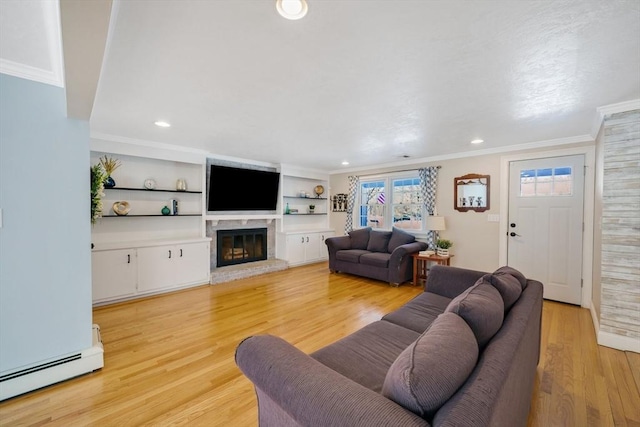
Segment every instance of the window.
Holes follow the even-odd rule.
[[[568,196],[572,195],[573,176],[571,167],[561,167],[559,168],[551,168],[524,170],[520,171],[520,197],[553,196]]]
[[[398,175],[391,175],[368,180],[361,179],[359,189],[359,223],[361,227],[369,227],[390,230],[392,226],[408,230],[419,231],[424,229],[423,223],[424,209],[422,198],[420,194],[420,180],[416,172],[410,174]]]

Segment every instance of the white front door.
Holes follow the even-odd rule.
[[[538,280],[544,284],[544,298],[579,305],[581,301],[581,291],[584,179],[584,155],[575,155],[510,162],[508,238],[507,264],[521,271],[526,277]]]

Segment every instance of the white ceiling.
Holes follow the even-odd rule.
[[[640,1],[596,0],[549,1],[309,0],[308,16],[296,22],[279,17],[273,0],[169,0],[115,1],[109,38],[90,121],[92,134],[118,139],[151,141],[204,150],[210,154],[301,166],[317,170],[340,171],[343,159],[350,162],[348,169],[433,158],[480,150],[492,150],[549,140],[578,141],[591,133],[598,107],[640,98]],[[161,119],[173,124],[168,130],[157,127],[152,122]],[[468,142],[477,137],[487,142],[473,147]]]

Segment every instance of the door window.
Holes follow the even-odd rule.
[[[571,196],[573,193],[573,180],[572,167],[558,167],[556,168],[546,168],[521,170],[520,175],[520,197],[561,196]]]

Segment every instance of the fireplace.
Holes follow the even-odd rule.
[[[217,230],[216,235],[217,239],[217,254],[216,261],[217,267],[239,264],[267,259],[267,228],[254,228],[250,229]]]

